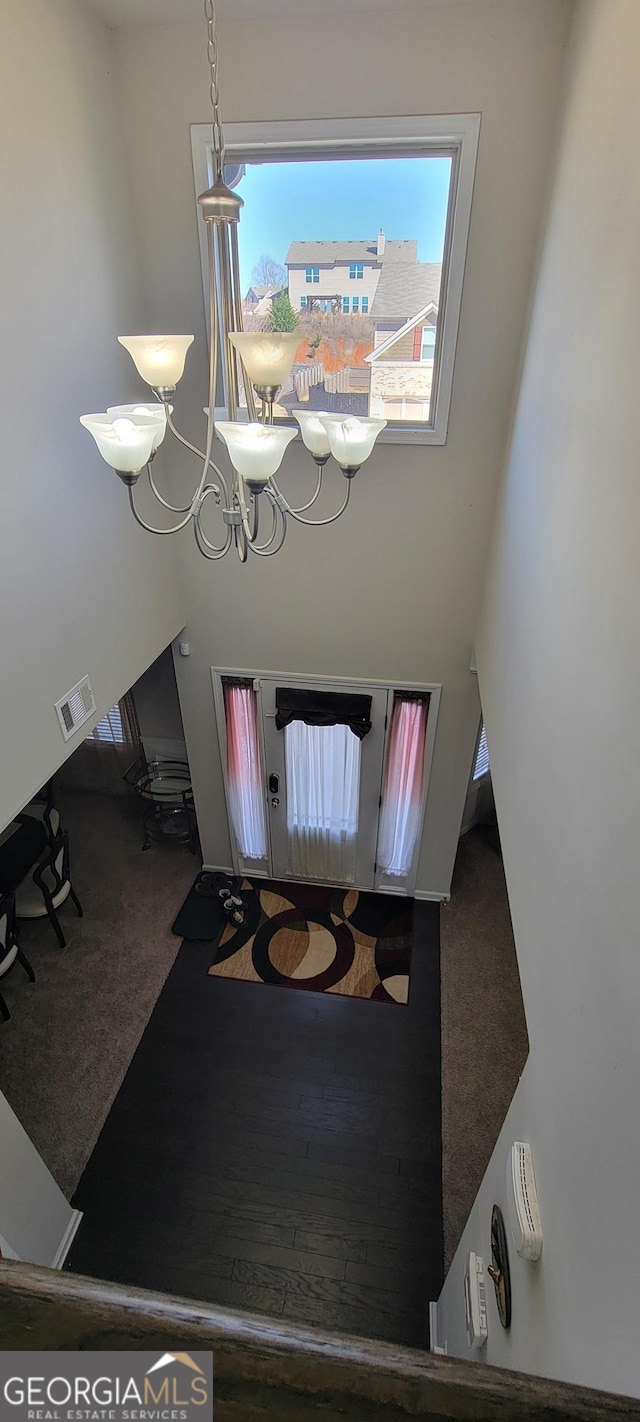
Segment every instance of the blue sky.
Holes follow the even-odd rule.
[[[250,285],[253,268],[263,252],[283,264],[291,240],[359,240],[375,237],[381,226],[389,239],[418,239],[418,260],[430,262],[442,259],[451,160],[446,157],[352,160],[250,165],[236,190],[244,200],[239,229],[242,291]]]

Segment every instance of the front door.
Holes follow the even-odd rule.
[[[315,679],[261,678],[260,682],[264,735],[265,765],[273,876],[278,879],[296,879],[348,885],[367,890],[374,887],[377,834],[388,697],[386,688],[344,683],[323,683]],[[296,715],[279,730],[276,724],[277,689],[304,692],[319,692],[371,698],[371,728],[361,739],[347,723],[310,724]]]

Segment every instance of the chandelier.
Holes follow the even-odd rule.
[[[156,403],[109,407],[104,413],[81,416],[81,424],[91,432],[103,458],[127,487],[132,514],[143,528],[160,536],[177,532],[192,523],[199,551],[210,560],[220,560],[234,545],[242,563],[250,552],[270,557],[282,547],[290,519],[309,526],[325,526],[337,520],[348,506],[352,479],[371,452],[386,420],[298,410],[293,411],[298,427],[274,423],[274,402],[290,372],[301,338],[298,332],[243,332],[238,239],[238,223],[243,201],[225,182],[225,148],[219,103],[215,0],[204,0],[213,120],[214,184],[197,198],[206,227],[208,261],[209,367],[206,439],[203,451],[180,434],[173,421],[173,401],[193,335],[136,335],[117,338],[129,352],[142,379],[152,388]],[[159,490],[152,468],[153,457],[168,431],[201,462],[202,472],[193,496],[183,508],[169,502]],[[313,497],[299,507],[293,507],[275,480],[286,449],[299,432],[318,469]],[[332,454],[346,479],[343,501],[336,513],[321,519],[304,517],[321,493],[324,467]],[[134,491],[145,469],[153,495],[163,508],[180,517],[172,525],[154,527],[139,514]],[[211,498],[222,517],[221,543],[211,542],[202,525],[203,508]],[[226,447],[230,470],[226,475],[213,458],[216,435]],[[216,420],[215,401],[220,377],[229,419]],[[241,387],[244,391],[247,419],[238,419]],[[255,395],[262,409],[257,419]]]

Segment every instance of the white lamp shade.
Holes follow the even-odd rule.
[[[285,427],[265,426],[257,423],[219,422],[216,426],[217,433],[226,444],[232,464],[236,471],[251,487],[263,487],[279,468],[287,446],[297,435],[297,430]]]
[[[154,453],[165,437],[167,421],[167,410],[165,405],[125,405],[114,407],[108,407],[106,413],[113,422],[119,418],[126,418],[133,419],[135,424],[135,417],[140,415],[152,418],[156,427],[152,449]],[[169,413],[173,408],[169,406]]]
[[[148,416],[117,417],[113,419],[106,413],[81,416],[79,421],[93,436],[104,460],[114,469],[121,473],[139,472],[150,460],[157,428],[157,421]]]
[[[373,418],[347,417],[337,421],[333,416],[319,416],[328,436],[331,452],[342,469],[357,469],[370,455],[378,435],[387,424],[386,420]]]
[[[313,412],[298,410],[293,410],[292,412],[300,427],[302,438],[307,449],[317,458],[326,458],[331,452],[328,434],[325,426],[322,422],[323,412]]]
[[[183,373],[187,351],[194,339],[193,335],[140,335],[138,336],[119,336],[118,340],[130,354],[142,379],[155,389],[164,388],[173,388],[179,381]]]
[[[258,333],[234,332],[229,334],[229,339],[240,354],[247,376],[253,385],[259,387],[279,387],[290,373],[296,350],[302,338],[298,332],[289,333],[267,332]]]

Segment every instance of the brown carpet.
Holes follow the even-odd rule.
[[[194,858],[187,849],[157,845],[142,853],[139,806],[135,797],[66,791],[55,798],[69,832],[72,879],[86,916],[79,920],[70,901],[59,910],[68,945],[61,951],[47,919],[21,924],[22,947],[37,973],[34,986],[17,967],[4,979],[2,991],[13,1017],[0,1027],[0,1088],[65,1194],[72,1195],[180,946],[170,931],[171,920],[194,875]]]
[[[508,901],[497,830],[480,825],[461,838],[453,879],[451,902],[441,911],[442,1075],[443,1182],[445,1269],[449,1266],[487,1166],[528,1055],[529,1045]]]
[[[413,913],[413,900],[392,896],[307,884],[243,879],[241,887],[246,922],[241,927],[225,924],[209,975],[280,986],[305,991],[324,992],[395,1004],[408,1003]]]

